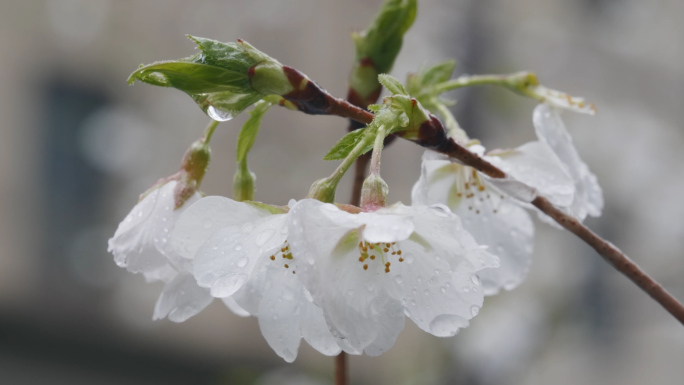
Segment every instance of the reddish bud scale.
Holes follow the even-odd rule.
[[[357,108],[346,101],[332,97],[329,93],[321,88],[314,82],[306,78],[302,73],[291,67],[287,66],[283,66],[283,70],[294,90],[282,97],[296,105],[299,110],[305,113],[315,115],[319,114],[324,115],[336,115],[367,123],[371,122],[373,118],[373,113]]]

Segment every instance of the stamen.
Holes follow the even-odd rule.
[[[271,255],[270,258],[271,260],[275,260],[275,255]]]
[[[368,268],[368,264],[364,264],[363,267],[364,270],[367,270]]]
[[[289,268],[289,265],[288,264],[284,264],[285,269],[286,268]]]

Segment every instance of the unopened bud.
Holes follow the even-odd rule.
[[[324,178],[316,181],[312,185],[306,198],[315,199],[325,203],[333,203],[335,199],[335,191],[336,193],[337,182],[328,178]]]
[[[361,196],[361,206],[364,211],[369,212],[376,211],[377,209],[385,207],[388,190],[388,186],[384,180],[379,175],[371,174],[365,180],[363,184]]]

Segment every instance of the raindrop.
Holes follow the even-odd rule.
[[[446,293],[446,289],[447,291],[446,287],[442,286],[441,288],[440,286],[440,290],[442,293]]]
[[[427,296],[431,295],[430,294],[430,291],[427,289],[424,290],[424,295]]]
[[[448,207],[442,204],[435,204],[430,206],[430,208],[435,215],[442,217],[448,217],[451,212]]]
[[[394,281],[399,285],[403,282],[403,277],[401,275],[397,275],[394,277]]]
[[[467,326],[467,322],[461,317],[454,315],[444,314],[436,317],[429,325],[430,331],[433,335],[440,337],[455,336],[458,332],[459,328]]]
[[[248,276],[244,274],[228,274],[216,280],[211,288],[211,292],[213,296],[218,297],[226,297],[231,295],[235,293],[247,280]]]
[[[285,289],[283,293],[283,297],[284,299],[289,301],[293,300],[294,296],[294,295],[293,291],[289,289]]]
[[[480,285],[480,281],[479,277],[475,274],[472,274],[470,278],[474,285]]]
[[[468,286],[464,286],[462,289],[463,292],[468,293],[470,292],[471,288]]]
[[[247,257],[243,257],[239,259],[238,260],[236,263],[238,267],[242,267],[241,268],[246,266],[248,262],[248,258]]]
[[[234,116],[231,113],[221,110],[218,109],[213,106],[209,106],[206,111],[207,115],[211,118],[217,121],[223,122],[231,120]]]
[[[236,251],[240,251],[242,249],[242,245],[239,244],[235,246],[234,250]]]
[[[471,309],[471,313],[473,317],[477,316],[479,313],[479,307],[477,306],[472,306]]]

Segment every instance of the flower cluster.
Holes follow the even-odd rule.
[[[599,216],[603,206],[602,193],[595,177],[580,158],[560,118],[557,107],[593,114],[593,104],[541,86],[531,73],[450,78],[455,62],[442,63],[409,78],[406,87],[391,76],[377,73],[390,68],[415,15],[416,1],[390,0],[368,33],[356,35],[357,53],[350,101],[368,107],[368,112],[336,99],[300,72],[282,64],[243,41],[227,43],[192,36],[201,52],[188,58],[143,65],[128,79],[183,90],[213,119],[224,121],[255,104],[237,140],[237,172],[234,179],[234,199],[217,196],[204,197],[198,190],[209,161],[208,143],[218,122],[211,123],[204,136],[187,151],[179,172],[158,182],[131,211],[108,244],[119,266],[166,284],[155,307],[154,318],[183,322],[219,298],[238,316],[255,316],[268,345],[288,363],[295,359],[302,339],[327,356],[341,353],[380,355],[393,345],[407,317],[423,330],[441,338],[454,335],[477,315],[486,296],[514,288],[524,280],[531,261],[534,227],[527,210],[537,210],[531,203],[538,195],[581,222],[588,215]],[[257,136],[263,115],[275,104],[313,114],[336,114],[367,123],[365,127],[346,134],[323,159],[343,161],[332,175],[314,182],[307,197],[280,207],[253,201],[255,177],[247,166],[247,156]],[[514,149],[487,151],[460,127],[439,95],[451,89],[478,84],[497,84],[542,102],[534,109],[533,122],[538,139]],[[412,205],[386,205],[388,186],[380,176],[380,154],[388,136],[399,136],[431,149],[424,154],[421,174],[412,191]],[[337,184],[351,165],[371,148],[370,174],[361,187],[361,207],[334,204]],[[470,158],[484,158],[503,178],[490,177],[445,155],[465,147]],[[373,105],[383,85],[392,95]],[[446,128],[432,113],[445,119]]]
[[[156,305],[154,318],[168,318],[179,323],[198,313],[216,296],[238,315],[256,317],[266,341],[286,362],[294,361],[302,338],[323,354],[334,355],[340,353],[379,355],[392,347],[408,316],[420,328],[436,336],[453,336],[478,314],[485,296],[516,287],[527,273],[533,246],[533,224],[526,210],[538,193],[579,219],[600,213],[602,196],[594,177],[580,159],[555,110],[542,103],[535,110],[533,119],[539,140],[511,150],[484,153],[484,148],[473,141],[469,148],[506,172],[509,178],[498,181],[431,151],[424,154],[422,172],[413,190],[413,206],[364,203],[362,207],[325,203],[315,199],[292,200],[286,208],[251,202],[241,202],[218,196],[203,197],[195,190],[178,208],[174,197],[178,189],[176,179],[166,181],[147,194],[121,224],[109,244],[117,263],[131,272],[143,273],[147,279],[167,282]]]

